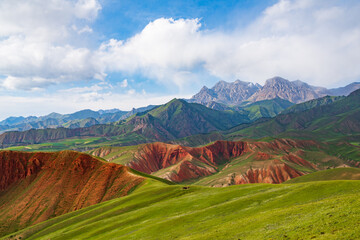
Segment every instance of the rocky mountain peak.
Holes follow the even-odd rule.
[[[265,100],[270,100],[276,98],[280,98],[295,103],[299,103],[322,97],[327,95],[336,96],[348,95],[355,90],[360,88],[360,82],[354,82],[344,87],[333,89],[329,89],[322,87],[313,86],[299,80],[291,81],[281,77],[277,76],[266,80],[264,87],[257,83],[240,81],[239,79],[233,82],[220,81],[217,83],[210,89],[204,86],[199,93],[193,96],[189,101],[192,102],[200,103],[207,106],[214,106],[218,107],[214,102],[227,105],[239,105],[245,101],[255,102]]]
[[[276,76],[272,78],[266,80],[264,87],[271,86],[279,85],[283,85],[286,84],[286,85],[290,84],[290,81],[280,77]]]
[[[254,102],[269,99],[273,99],[277,97],[287,100],[294,103],[298,103],[306,101],[323,96],[316,91],[317,87],[311,86],[299,80],[294,81],[290,81],[286,79],[279,77],[273,77],[273,78],[266,80],[264,87],[249,98],[248,100]]]
[[[210,89],[203,87],[200,92],[192,97],[190,101],[199,103],[206,104],[212,101],[225,104],[239,104],[248,98],[252,95],[258,90],[260,89],[260,85],[242,81],[241,80],[237,80],[234,82],[219,81]]]

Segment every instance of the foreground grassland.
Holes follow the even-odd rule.
[[[187,189],[179,185],[168,185],[149,178],[145,184],[134,191],[131,195],[99,204],[55,218],[7,236],[5,239],[47,239],[313,239],[360,239],[360,181],[324,181],[290,184],[271,185],[267,184],[254,184],[233,186],[224,188],[212,188],[196,186],[191,186]]]

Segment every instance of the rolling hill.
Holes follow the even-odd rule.
[[[126,195],[130,193],[141,184],[146,178],[136,174],[127,167],[112,163],[107,163],[103,161],[86,154],[72,151],[65,151],[53,153],[46,153],[40,152],[34,153],[30,153],[11,151],[0,151],[0,236],[69,212]]]
[[[115,199],[60,216],[8,235],[4,239],[136,239],[341,239],[357,239],[360,235],[358,220],[360,216],[360,208],[358,201],[360,194],[360,181],[330,181],[326,182],[312,182],[293,184],[281,184],[277,185],[261,184],[242,185],[223,188],[213,188],[194,186],[183,187],[178,185],[172,186],[148,184],[136,189],[130,196]]]
[[[241,135],[247,137],[263,137],[267,136],[298,137],[308,137],[322,140],[347,135],[356,134],[360,133],[360,90],[356,90],[347,97],[341,99],[328,104],[318,106],[302,111],[297,111],[279,115],[268,121],[252,125],[253,126],[246,127],[238,131],[234,128],[232,135]]]

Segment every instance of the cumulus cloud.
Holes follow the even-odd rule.
[[[2,0],[0,4],[0,74],[3,78],[0,83],[3,88],[28,90],[42,88],[58,83],[94,79],[105,80],[107,73],[120,72],[129,77],[133,74],[181,89],[185,86],[191,86],[192,82],[207,82],[203,79],[209,75],[225,80],[232,81],[238,78],[249,81],[263,83],[267,78],[278,75],[294,80],[299,79],[312,84],[330,87],[342,85],[360,78],[360,68],[356,65],[360,60],[360,5],[359,1],[321,0],[282,0],[263,11],[260,16],[245,28],[223,31],[218,29],[208,30],[202,27],[200,19],[184,19],[160,18],[150,22],[141,32],[127,39],[111,39],[104,42],[96,49],[90,49],[84,46],[80,47],[73,43],[85,33],[92,34],[91,24],[96,18],[102,7],[97,0],[57,0],[43,1],[39,0],[25,1]]]
[[[172,81],[180,85],[185,78],[181,78],[181,73],[195,68],[197,63],[202,60],[201,53],[198,48],[199,40],[202,37],[199,31],[200,24],[198,19],[180,19],[178,20],[161,18],[149,23],[138,35],[124,41],[120,40],[112,39],[101,45],[97,53],[97,57],[103,65],[104,71],[120,71],[130,73],[140,72],[144,75],[162,82]]]
[[[202,69],[214,76],[227,80],[241,79],[258,82],[262,82],[266,79],[275,75],[279,75],[292,79],[301,79],[314,84],[328,86],[335,85],[342,81],[352,81],[360,78],[360,69],[356,66],[360,59],[360,16],[356,13],[360,12],[360,4],[355,2],[349,4],[339,1],[291,0],[280,0],[278,3],[266,9],[261,16],[245,29],[235,30],[231,32],[209,31],[202,29],[199,19],[167,19],[161,18],[149,23],[141,32],[127,40],[120,40],[112,39],[102,45],[98,50],[97,55],[106,71],[120,71],[130,73],[140,72],[147,77],[155,79],[163,83],[172,82],[180,86],[187,82],[195,80],[201,76],[196,74],[196,69]]]
[[[100,4],[95,0],[81,0],[77,1],[57,0],[43,1],[39,0],[23,1],[4,0],[0,2],[0,75],[5,76],[4,80],[0,83],[3,88],[29,90],[37,88],[43,88],[55,83],[91,79],[96,78],[100,79],[103,75],[92,58],[92,51],[85,47],[77,47],[72,44],[75,40],[77,33],[92,32],[91,28],[83,23],[89,22],[95,19],[98,12],[101,8]],[[81,30],[74,31],[74,28]]]

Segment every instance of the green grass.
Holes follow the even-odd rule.
[[[316,172],[291,179],[285,182],[286,183],[299,183],[315,181],[319,181],[338,180],[360,180],[360,169],[356,168],[337,168],[335,169],[330,169]]]
[[[96,151],[109,151],[111,152],[104,157],[105,159],[114,163],[120,164],[124,165],[131,161],[133,158],[134,153],[138,151],[138,150],[142,145],[135,145],[131,146],[117,147],[106,146],[95,149],[86,152],[92,155]]]
[[[358,226],[360,222],[360,205],[358,200],[360,196],[360,181],[336,181],[273,185],[267,184],[254,184],[234,186],[223,188],[213,188],[193,186],[186,190],[180,185],[168,185],[152,180],[147,180],[143,186],[136,189],[131,195],[99,204],[46,221],[13,234],[11,239],[22,237],[22,239],[313,239],[358,239],[360,235],[360,230]]]
[[[27,145],[23,146],[17,146],[9,147],[2,150],[10,150],[23,151],[34,152],[38,151],[51,152],[66,150],[87,151],[96,148],[104,146],[124,146],[140,144],[149,141],[144,137],[139,134],[133,133],[125,137],[120,135],[111,137],[101,137],[79,138],[71,138],[58,141],[54,142],[48,142],[44,143]]]

